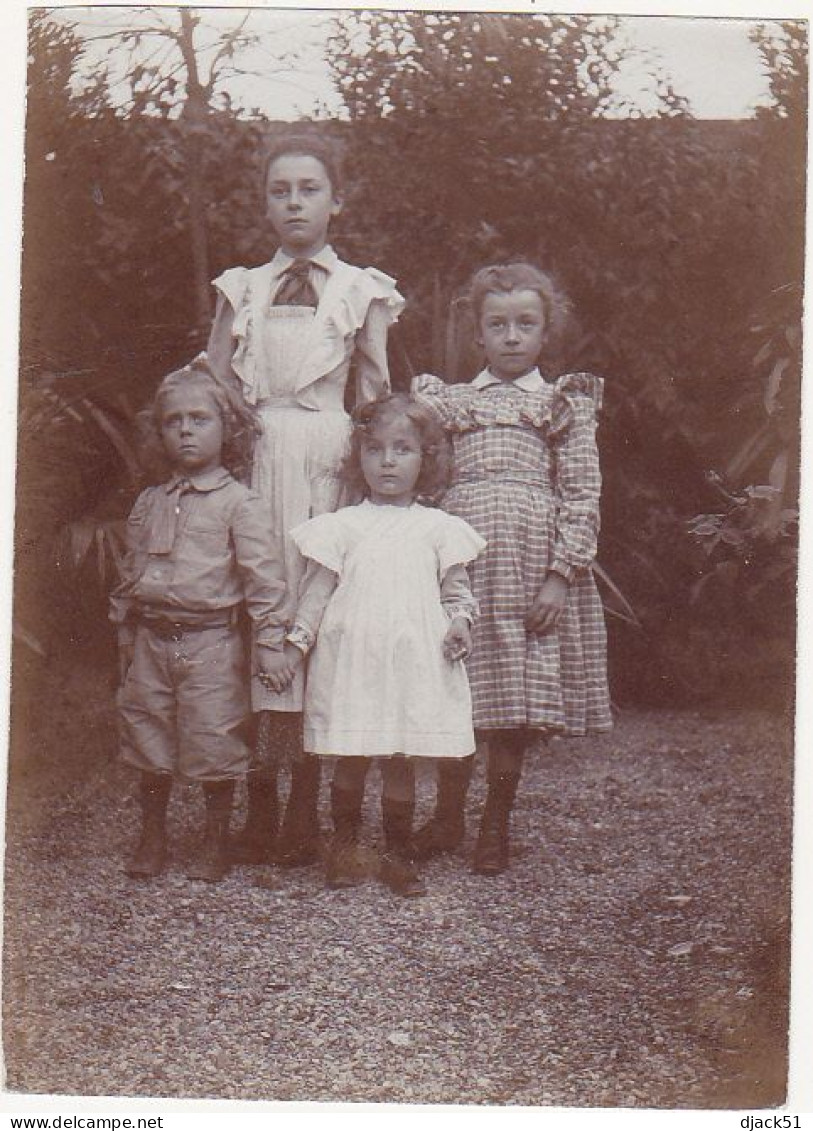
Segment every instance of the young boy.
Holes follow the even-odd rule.
[[[148,488],[138,497],[128,521],[128,546],[122,581],[111,598],[111,618],[118,626],[122,682],[119,697],[122,757],[141,771],[142,835],[127,872],[132,877],[153,878],[162,872],[166,858],[166,813],[173,777],[202,784],[206,807],[206,828],[200,852],[187,873],[190,877],[216,883],[228,872],[227,839],[235,783],[248,769],[249,676],[243,635],[238,626],[238,612],[243,605],[255,630],[255,672],[265,675],[271,656],[283,647],[285,628],[285,586],[279,553],[259,499],[224,468],[251,429],[249,413],[212,375],[204,361],[198,360],[162,380],[147,421],[172,471],[164,484]]]

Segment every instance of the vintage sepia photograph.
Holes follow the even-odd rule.
[[[481,1111],[782,1112],[795,1094],[791,999],[808,977],[799,964],[797,684],[809,22],[790,9],[783,15],[544,12],[535,3],[485,9],[91,4],[27,6],[21,37],[20,279],[6,459],[14,462],[9,711],[3,888],[3,1101],[18,1112],[57,1096],[63,1115],[90,1101],[161,1101],[252,1101],[259,1112],[325,1104]]]

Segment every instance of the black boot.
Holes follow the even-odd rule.
[[[314,864],[318,859],[319,826],[318,821],[318,800],[320,780],[320,764],[317,756],[307,755],[302,759],[294,760],[291,765],[291,789],[277,847],[276,862],[283,867],[294,867]]]
[[[360,789],[348,789],[339,787],[334,783],[331,788],[331,809],[334,828],[334,834],[326,866],[326,887],[333,889],[343,889],[357,886],[362,882],[363,874],[358,852],[358,834],[361,822],[361,813],[363,801],[363,782]]]
[[[170,774],[159,774],[142,772],[140,786],[140,803],[142,815],[142,830],[139,843],[133,856],[126,866],[126,874],[133,878],[149,879],[158,876],[164,870],[167,850],[166,831],[166,813],[171,790],[172,778]]]
[[[509,857],[509,823],[520,777],[520,773],[494,773],[489,769],[488,791],[474,855],[473,871],[481,875],[492,876],[500,874],[507,869]]]
[[[474,763],[474,755],[461,759],[450,759],[437,762],[437,795],[434,815],[414,835],[414,845],[417,859],[427,859],[436,855],[452,852],[459,847],[463,840],[465,832],[464,813],[466,797]]]
[[[273,862],[278,828],[278,790],[276,776],[255,772],[249,775],[247,781],[247,814],[244,826],[229,842],[229,854],[232,862],[240,864],[263,864]]]
[[[418,897],[426,894],[426,887],[415,865],[415,852],[412,837],[412,825],[414,813],[414,801],[397,800],[383,796],[382,807],[385,847],[380,866],[380,878],[395,894],[407,897]]]
[[[203,786],[206,809],[206,824],[203,842],[197,856],[187,870],[187,877],[213,883],[221,881],[228,873],[230,866],[228,847],[228,832],[233,802],[235,784],[233,780],[204,782]]]

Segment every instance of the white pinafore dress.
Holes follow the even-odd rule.
[[[353,358],[355,336],[364,326],[371,305],[376,301],[384,305],[391,322],[404,305],[390,278],[372,268],[362,269],[338,261],[323,290],[318,308],[273,305],[274,281],[270,263],[255,269],[233,268],[215,280],[215,286],[225,295],[234,310],[232,333],[237,342],[231,364],[242,384],[246,401],[256,407],[263,431],[255,446],[251,486],[268,505],[269,524],[281,542],[291,617],[296,606],[305,563],[289,536],[289,530],[314,516],[333,511],[343,503],[345,491],[338,474],[349,442],[350,422],[343,400]],[[252,680],[252,710],[301,712],[304,692],[304,673],[301,666],[291,686],[279,695],[263,687],[255,676]],[[379,396],[390,388],[386,371],[366,391]],[[385,340],[379,350],[385,354]]]

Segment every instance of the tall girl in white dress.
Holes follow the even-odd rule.
[[[405,396],[391,396],[356,409],[348,473],[363,483],[365,501],[312,519],[290,533],[309,565],[289,641],[268,681],[280,687],[289,683],[312,647],[305,700],[305,749],[338,758],[331,797],[335,835],[326,878],[330,887],[351,886],[357,879],[351,862],[360,822],[365,781],[372,759],[381,759],[384,840],[381,877],[396,894],[423,895],[424,885],[413,864],[412,825],[414,810],[414,758],[464,759],[474,752],[470,690],[462,661],[470,651],[470,626],[475,610],[465,567],[485,548],[485,541],[463,520],[415,501],[418,495],[441,487],[449,465],[448,444],[431,412]]]
[[[388,329],[404,305],[392,279],[373,268],[360,268],[341,261],[327,242],[329,223],[342,208],[341,181],[335,153],[319,135],[291,134],[276,140],[267,158],[265,188],[268,216],[281,244],[271,261],[257,268],[235,267],[215,279],[218,301],[206,354],[215,373],[238,383],[247,402],[256,407],[262,427],[254,455],[251,485],[267,503],[269,524],[282,543],[288,597],[294,605],[305,564],[289,537],[290,529],[315,515],[332,511],[345,500],[338,470],[346,453],[350,426],[344,403],[349,383],[358,404],[389,391],[386,345]],[[257,768],[249,777],[247,824],[232,846],[237,861],[256,864],[272,859],[288,865],[311,863],[316,857],[319,762],[304,756],[301,745],[302,673],[298,671],[291,685],[279,694],[255,675],[252,682],[252,707],[260,716]],[[285,819],[279,830],[275,753],[283,746],[292,747],[292,782]]]

